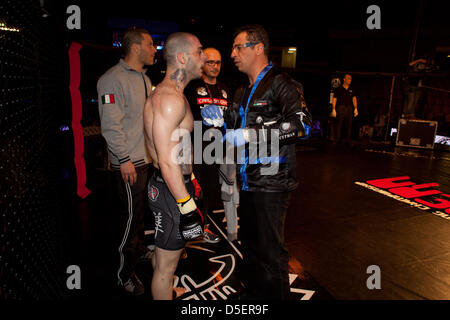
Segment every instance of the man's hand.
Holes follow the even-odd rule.
[[[356,107],[354,110],[354,117],[357,117],[358,115],[358,111]]]
[[[223,112],[217,105],[207,105],[202,109],[201,110],[201,115],[203,119],[203,123],[208,126],[221,127],[224,125]]]
[[[129,183],[131,187],[137,180],[137,174],[134,166],[131,161],[130,161],[121,165],[120,168],[121,174],[125,184]]]
[[[336,110],[334,109],[333,108],[330,114],[330,117],[335,118],[336,118]]]

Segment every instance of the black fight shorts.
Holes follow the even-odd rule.
[[[182,238],[179,229],[180,213],[176,202],[161,175],[160,170],[155,169],[155,171],[148,183],[148,201],[150,209],[153,212],[155,220],[155,246],[162,249],[169,250],[179,250],[185,247],[185,242]],[[184,178],[186,188],[191,197],[194,197],[195,190],[192,182],[190,176],[186,175]]]

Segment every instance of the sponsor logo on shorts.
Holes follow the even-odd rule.
[[[159,195],[159,192],[158,188],[152,185],[149,189],[148,194],[149,199],[152,201],[156,201]]]
[[[162,220],[162,216],[161,212],[153,212],[155,220],[155,239],[157,236],[158,232],[164,233],[163,229]]]

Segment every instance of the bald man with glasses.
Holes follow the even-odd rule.
[[[206,61],[203,67],[203,73],[202,78],[191,82],[185,90],[185,94],[191,106],[195,121],[203,121],[200,112],[205,106],[212,105],[216,105],[223,111],[228,107],[230,96],[229,90],[226,85],[219,81],[217,79],[221,70],[222,61],[220,52],[216,49],[211,47],[203,49],[206,57]],[[215,163],[211,164],[204,163],[202,158],[202,164],[194,164],[194,174],[195,178],[194,183],[197,187],[197,191],[202,190],[203,195],[202,200],[202,212],[208,213],[208,210],[220,208],[222,205],[221,197],[222,198],[220,182],[224,182],[219,176],[220,165]],[[216,243],[220,241],[219,236],[215,234],[205,227],[203,241],[210,243]],[[237,224],[232,222],[232,226],[228,229],[230,240],[235,240],[237,236]],[[234,179],[224,174],[227,182],[231,183],[231,187],[235,183]],[[202,150],[211,143],[210,141],[203,141]],[[236,216],[234,204],[233,207],[233,214],[228,220],[233,221],[232,216]],[[203,134],[209,127],[202,125]],[[228,170],[234,173],[236,170]],[[199,191],[196,196],[200,197]]]

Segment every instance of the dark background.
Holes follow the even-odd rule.
[[[141,26],[149,30],[155,40],[161,42],[173,31],[184,31],[191,32],[198,36],[204,47],[213,46],[221,51],[223,62],[220,78],[233,90],[247,78],[237,71],[230,57],[230,50],[233,40],[233,32],[237,27],[251,23],[261,24],[268,30],[271,43],[270,57],[276,66],[281,64],[281,48],[293,46],[297,48],[296,67],[284,70],[303,84],[307,103],[314,116],[326,127],[331,77],[349,72],[353,73],[353,86],[358,96],[360,117],[355,124],[354,137],[358,135],[358,129],[366,124],[373,125],[374,118],[378,113],[386,115],[388,110],[392,76],[396,74],[389,127],[396,127],[401,112],[406,81],[405,74],[408,70],[408,63],[413,59],[424,57],[433,62],[433,72],[427,73],[426,86],[449,90],[450,61],[449,54],[450,29],[442,1],[376,1],[290,2],[262,4],[258,2],[203,2],[176,4],[131,1],[114,5],[109,2],[77,1],[69,3],[79,5],[82,13],[81,30],[75,31],[64,30],[67,43],[76,40],[86,43],[82,51],[83,71],[82,92],[96,100],[95,85],[98,77],[116,61],[120,54],[119,50],[110,50],[115,37],[120,37],[124,30],[131,25]],[[450,113],[444,106],[449,94],[428,90],[430,97],[424,95],[418,113],[418,118],[439,121],[439,134],[447,135],[450,119],[446,115]],[[368,5],[377,4],[381,10],[381,30],[369,30],[365,24],[369,16],[366,12]],[[160,50],[157,63],[148,69],[148,74],[155,85],[163,78],[164,63]],[[102,51],[97,48],[87,49],[87,44],[107,46]],[[59,3],[54,5],[54,12],[62,11],[63,5]]]
[[[113,47],[114,35],[120,35],[128,26],[137,25],[147,28],[156,40],[162,41],[173,31],[186,31],[196,34],[204,46],[214,46],[222,52],[223,64],[221,79],[233,89],[246,79],[237,71],[229,57],[234,28],[250,23],[259,23],[268,30],[272,46],[271,57],[277,63],[277,48],[292,46],[297,47],[296,69],[284,70],[303,83],[307,103],[315,118],[326,124],[331,77],[352,71],[354,87],[358,95],[360,110],[359,126],[372,123],[376,113],[386,114],[393,74],[399,78],[395,84],[390,125],[396,126],[402,103],[402,77],[411,58],[426,56],[434,61],[434,70],[427,75],[428,85],[449,90],[450,30],[447,11],[443,1],[378,1],[246,2],[239,1],[170,3],[166,1],[61,1],[5,0],[0,3],[0,22],[22,30],[16,33],[0,30],[0,175],[4,179],[0,187],[0,300],[45,300],[64,299],[74,294],[66,289],[66,266],[77,263],[84,254],[76,245],[79,235],[69,232],[83,227],[76,212],[84,205],[76,195],[70,94],[69,89],[69,67],[67,51],[73,40],[84,45],[80,52],[82,79],[80,87],[83,101],[83,127],[98,126],[96,83],[99,76],[118,61],[121,55],[120,48]],[[448,135],[449,114],[449,94],[431,90],[422,103],[421,116],[425,119],[439,121],[439,133]],[[381,30],[367,30],[367,7],[373,3],[381,7]],[[68,30],[66,8],[74,3],[81,8],[81,30]],[[91,137],[85,140],[88,171],[95,166],[98,141]],[[162,79],[163,61],[159,56],[157,63],[147,70],[155,86]],[[416,50],[413,56],[412,45],[416,38]],[[87,243],[89,239],[78,239]]]

